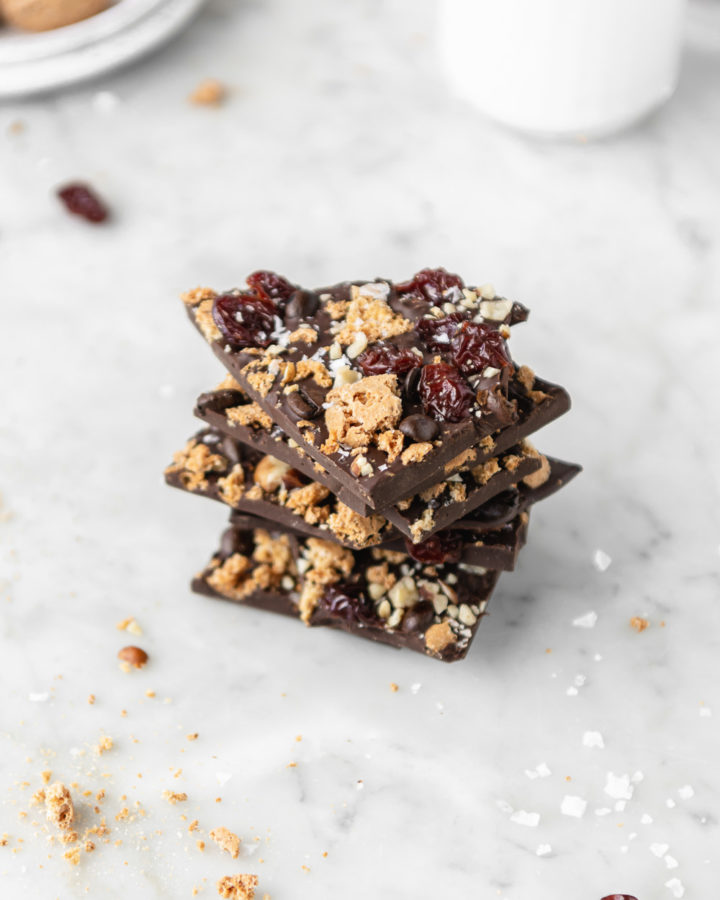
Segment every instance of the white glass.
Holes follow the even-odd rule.
[[[673,92],[677,79],[682,40],[685,0],[440,0],[440,48],[451,80],[458,92],[489,116],[509,126],[541,134],[567,136],[578,134],[593,136],[612,133],[636,121],[664,102]]]

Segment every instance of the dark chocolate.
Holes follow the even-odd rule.
[[[192,581],[192,589],[199,593],[302,619],[310,627],[331,627],[398,648],[407,648],[449,663],[465,657],[500,573],[461,565],[423,565],[405,555],[376,548],[353,552],[317,538],[302,538],[261,529],[223,536],[221,549],[214,555],[206,569]]]
[[[376,510],[316,461],[278,426],[236,385],[236,391],[225,387],[203,394],[198,399],[194,414],[207,424],[266,454],[272,455],[303,472],[310,478],[324,485],[344,503],[360,515],[366,516],[375,511],[380,512],[407,498],[401,496],[395,502],[380,503]],[[411,496],[422,491],[444,477],[471,469],[492,457],[496,452],[501,453],[567,411],[569,400],[566,393],[556,385],[535,379],[536,388],[547,398],[538,404],[517,401],[520,415],[517,423],[501,432],[491,441],[476,445],[442,467],[442,473],[433,472],[424,480],[412,480],[406,485]],[[404,476],[400,473],[392,484],[397,484]]]
[[[549,398],[536,384],[532,371],[514,366],[504,344],[511,323],[525,320],[527,310],[484,289],[465,288],[460,279],[441,270],[425,270],[403,285],[384,281],[346,283],[306,293],[316,298],[318,307],[279,276],[272,275],[273,287],[265,289],[255,275],[249,278],[250,289],[218,295],[208,289],[195,290],[184,297],[188,314],[229,372],[274,421],[336,480],[372,509],[384,509],[437,477],[437,472],[461,453],[480,444],[487,455],[497,454],[518,440],[517,435],[498,449],[497,439],[533,407],[546,405],[537,427],[569,408],[569,399],[564,391],[560,407],[547,408]],[[396,426],[411,415],[431,413],[440,429],[434,441],[403,444],[407,438]],[[369,369],[366,355],[380,346],[389,345],[404,361],[396,366]],[[373,406],[373,416],[359,412],[339,423],[338,416],[343,410],[339,395],[355,405],[359,390],[365,410]],[[481,353],[455,343],[476,334],[471,329],[484,329]],[[450,374],[438,376],[431,404],[428,372],[437,364]],[[451,373],[463,390],[448,387]],[[417,375],[407,375],[408,370],[423,372],[418,391]],[[287,285],[284,296],[277,289],[278,282]],[[357,389],[349,382],[360,379]]]
[[[509,453],[485,463],[478,474],[465,472],[451,476],[427,491],[392,509],[366,517],[360,516],[340,501],[323,485],[308,480],[302,474],[270,456],[263,456],[255,449],[237,442],[213,429],[204,429],[191,438],[166,471],[166,481],[173,486],[223,501],[233,508],[282,523],[284,527],[312,533],[331,531],[336,540],[356,549],[379,544],[395,529],[417,543],[465,515],[488,499],[541,468],[541,458],[535,450],[532,455],[522,448],[515,448]]]

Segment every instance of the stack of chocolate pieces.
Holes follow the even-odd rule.
[[[558,490],[580,471],[578,466],[541,455],[527,437],[569,409],[569,394],[512,361],[507,344],[512,328],[529,317],[526,307],[496,295],[491,286],[467,287],[459,276],[437,269],[421,271],[408,281],[345,282],[328,288],[304,290],[271,271],[253,272],[245,288],[221,294],[202,287],[183,296],[188,315],[229,373],[215,389],[200,396],[194,413],[205,425],[175,456],[165,475],[170,485],[223,502],[231,508],[230,523],[208,565],[191,583],[196,592],[296,617],[308,626],[328,626],[451,662],[465,656],[501,572],[512,570],[527,536],[530,506]]]

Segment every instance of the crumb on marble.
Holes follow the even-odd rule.
[[[241,840],[237,835],[224,827],[211,830],[209,836],[223,850],[229,853],[233,859],[238,859]]]
[[[72,799],[68,788],[62,782],[55,782],[46,789],[45,796],[46,813],[48,820],[62,830],[67,831],[71,829],[75,813]]]
[[[227,90],[224,84],[217,79],[213,78],[206,78],[199,82],[190,94],[188,98],[191,104],[202,106],[220,106],[226,98],[227,94]]]
[[[639,633],[645,630],[649,627],[649,622],[646,618],[635,616],[630,619],[630,626]]]
[[[255,874],[235,874],[237,875],[226,876],[220,879],[217,883],[217,889],[219,896],[228,900],[253,900],[259,879]]]

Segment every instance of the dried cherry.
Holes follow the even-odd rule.
[[[419,384],[419,395],[425,412],[440,421],[457,422],[467,417],[474,398],[474,393],[462,376],[458,369],[447,363],[434,363],[423,367]]]
[[[445,292],[452,287],[463,288],[464,283],[460,276],[448,272],[443,268],[432,269],[426,268],[415,274],[412,279],[395,285],[397,293],[401,295],[410,293],[421,296],[434,304],[441,301]]]
[[[297,288],[281,275],[268,270],[258,270],[249,275],[246,280],[249,287],[253,290],[262,298],[275,303],[282,308]]]
[[[213,319],[229,344],[238,349],[246,347],[267,347],[272,341],[272,336],[275,325],[276,307],[271,301],[249,292],[223,294],[216,297],[213,306]]]
[[[484,323],[467,321],[460,324],[453,335],[450,342],[453,359],[460,370],[467,375],[474,374],[482,371],[489,366],[500,369],[508,365],[510,361],[504,339],[496,329]]]
[[[421,365],[423,361],[408,347],[401,348],[388,341],[378,341],[366,349],[357,359],[357,363],[366,376],[390,373],[402,374]]]
[[[413,544],[406,538],[405,543],[408,554],[417,561],[424,564],[435,565],[458,562],[461,558],[463,541],[461,534],[455,531],[444,531],[432,535],[423,541]]]
[[[361,584],[338,583],[328,586],[320,600],[320,606],[325,609],[331,614],[347,621],[362,624],[377,624],[379,620],[372,602],[366,595]]]

